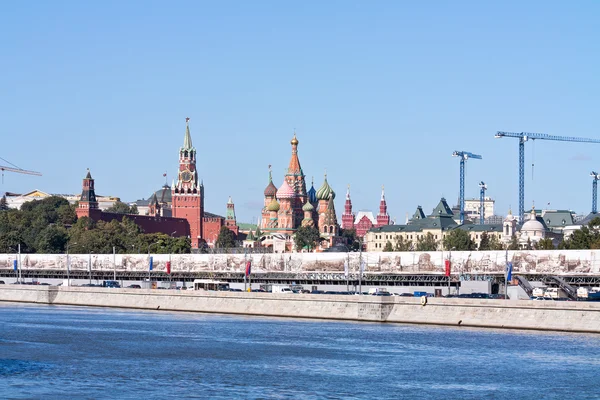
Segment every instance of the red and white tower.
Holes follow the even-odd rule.
[[[384,226],[385,225],[389,225],[390,219],[390,217],[387,212],[387,205],[385,197],[384,188],[384,186],[382,186],[382,190],[379,210],[379,214],[377,216],[377,223],[376,227]]]
[[[346,196],[345,207],[344,213],[342,215],[342,229],[347,230],[354,229],[354,215],[352,212],[352,203],[350,197],[350,185],[348,185]]]
[[[186,130],[184,139],[184,143],[179,152],[179,168],[177,181],[173,184],[172,191],[172,213],[173,217],[187,219],[190,227],[191,247],[198,248],[200,242],[203,238],[203,188],[198,179],[198,174],[196,168],[196,149],[193,147],[189,127],[189,118],[186,118]]]

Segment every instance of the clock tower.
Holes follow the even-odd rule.
[[[198,248],[203,234],[203,188],[201,184],[198,180],[198,174],[196,168],[196,149],[193,147],[189,127],[189,122],[190,118],[186,118],[186,129],[183,146],[179,149],[179,167],[177,181],[173,183],[172,190],[172,216],[178,218],[186,218],[190,226],[191,248]]]

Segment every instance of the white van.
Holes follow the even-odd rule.
[[[293,293],[292,289],[287,285],[272,285],[272,293],[286,293],[288,294]]]

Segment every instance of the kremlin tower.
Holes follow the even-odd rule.
[[[387,205],[385,197],[384,188],[382,185],[382,190],[379,210],[379,214],[377,216],[377,222],[376,227],[379,227],[390,224],[390,217],[388,213],[387,212]]]
[[[341,228],[345,230],[349,230],[354,229],[354,220],[355,216],[352,212],[352,203],[350,197],[350,185],[348,185],[344,210],[344,212],[342,215],[342,224]]]

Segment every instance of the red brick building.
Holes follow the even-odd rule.
[[[196,165],[196,150],[193,146],[189,126],[189,118],[186,118],[186,129],[183,146],[179,149],[179,165],[177,181],[171,186],[171,203],[172,217],[161,217],[161,205],[155,194],[149,203],[149,216],[127,215],[147,233],[161,232],[173,236],[188,236],[191,240],[191,248],[196,249],[205,245],[213,246],[216,241],[221,227],[225,225],[237,235],[239,231],[235,217],[234,205],[230,197],[227,206],[227,218],[222,216],[206,212],[204,208],[204,184],[199,180]],[[94,182],[89,171],[84,179],[82,193],[77,210],[78,217],[86,216],[96,221],[100,220],[107,221],[123,218],[124,214],[106,213],[98,209],[94,187]]]
[[[368,211],[361,211],[355,215],[352,211],[352,201],[351,203],[349,187],[346,196],[345,209],[342,215],[342,229],[354,229],[358,237],[364,237],[367,232],[372,228],[390,225],[390,217],[387,211],[387,203],[385,197],[384,189],[382,186],[382,190],[379,209],[379,213],[374,219],[372,212]]]

